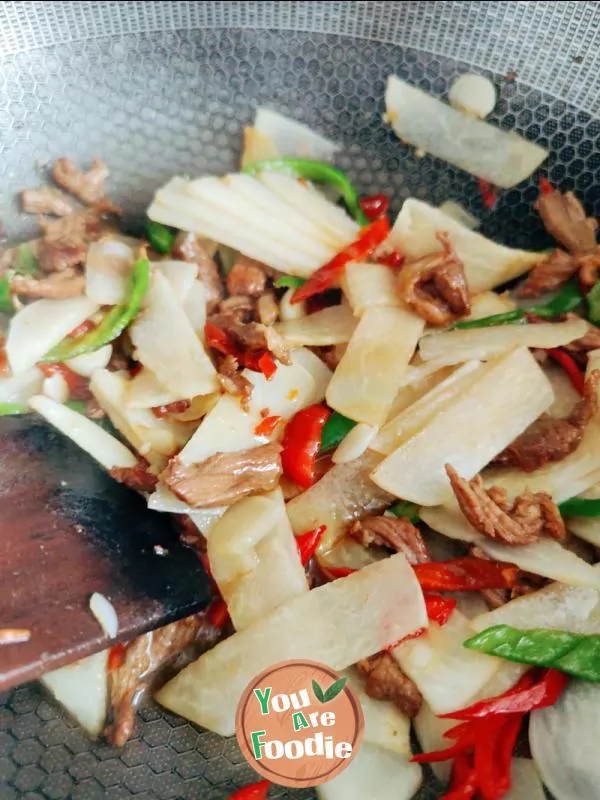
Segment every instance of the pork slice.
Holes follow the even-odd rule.
[[[356,666],[365,677],[365,690],[368,696],[374,699],[393,702],[403,714],[410,719],[414,718],[419,712],[422,702],[422,696],[414,682],[403,672],[399,664],[390,653],[380,651],[380,653],[358,662]]]
[[[385,547],[394,551],[404,553],[408,561],[413,565],[430,561],[426,546],[418,529],[408,519],[385,516],[381,515],[354,521],[349,530],[349,535],[366,547],[375,546]]]

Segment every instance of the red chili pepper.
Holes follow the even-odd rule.
[[[237,355],[239,353],[239,349],[229,334],[211,322],[207,322],[204,328],[206,343],[209,347],[218,351],[226,355]]]
[[[457,603],[456,599],[428,593],[424,593],[425,602],[428,618],[430,622],[435,622],[441,626],[446,624],[456,607]]]
[[[213,599],[206,612],[207,620],[215,627],[221,630],[226,626],[230,618],[226,603],[221,597]]]
[[[327,528],[325,524],[296,537],[296,542],[302,565],[306,566],[315,553],[321,539]]]
[[[479,186],[484,206],[489,209],[493,209],[497,201],[497,197],[498,189],[487,181],[483,179],[479,179]]]
[[[364,197],[359,200],[360,208],[369,221],[373,221],[386,214],[389,209],[389,200],[387,196],[383,194],[378,194]]]
[[[126,655],[126,649],[125,644],[119,643],[110,648],[108,659],[108,671],[112,672],[122,666],[125,661]]]
[[[240,348],[229,334],[211,322],[207,322],[204,328],[206,343],[209,347],[227,355],[233,355],[241,365],[254,371],[261,372],[269,381],[273,376],[278,368],[271,353],[267,351],[247,352]]]
[[[399,268],[403,264],[405,260],[405,256],[401,253],[397,251],[393,251],[386,255],[381,256],[376,259],[377,263],[385,265],[392,268]]]
[[[283,472],[295,483],[303,488],[308,488],[314,483],[316,461],[321,445],[322,429],[331,413],[330,409],[321,404],[314,404],[303,409],[295,414],[287,424],[283,438],[281,455]]]
[[[268,416],[261,421],[255,428],[254,431],[255,435],[268,437],[271,436],[279,424],[283,421],[283,417],[275,415],[273,416]]]
[[[460,753],[455,758],[453,762],[449,792],[444,795],[442,800],[471,800],[475,795],[477,791],[477,786],[476,773],[469,756],[465,753]]]
[[[274,358],[270,352],[265,352],[258,358],[258,370],[264,375],[267,380],[270,380],[277,371],[277,367]],[[252,368],[248,365],[249,368]]]
[[[85,334],[91,331],[96,327],[96,323],[91,320],[86,320],[69,332],[68,337],[76,338]]]
[[[469,730],[464,733],[454,744],[447,748],[437,751],[426,753],[418,754],[412,757],[411,761],[415,763],[437,763],[452,759],[458,755],[466,752],[472,748],[475,742],[475,726],[470,726]]]
[[[67,365],[61,362],[39,362],[36,366],[48,377],[58,374],[62,376],[66,382],[71,396],[76,399],[88,399],[90,396],[87,379],[71,370]]]
[[[502,562],[484,560],[469,556],[443,562],[431,562],[415,565],[414,570],[423,591],[461,591],[491,589],[513,588],[516,584],[518,568],[513,565]]]
[[[583,397],[584,391],[585,377],[575,361],[569,354],[564,351],[556,348],[546,350],[550,358],[557,362],[566,373],[577,392]]]
[[[228,800],[266,800],[271,783],[265,780],[241,788],[228,798]]]
[[[336,285],[345,266],[351,262],[364,260],[387,238],[390,228],[387,217],[383,217],[371,223],[362,230],[358,239],[343,250],[315,272],[311,276],[304,284],[296,289],[291,299],[292,304],[299,303]]]
[[[555,189],[546,177],[541,177],[539,180],[539,189],[541,194],[547,194],[554,193]]]

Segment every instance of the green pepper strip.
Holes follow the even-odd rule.
[[[593,517],[600,516],[600,499],[590,499],[573,497],[559,504],[558,509],[563,517],[579,516],[586,517]]]
[[[8,277],[7,275],[2,275],[0,278],[0,311],[9,314],[14,313],[15,309],[12,302],[12,294]]]
[[[336,447],[337,447],[350,431],[358,424],[354,421],[337,412],[333,412],[327,420],[322,430],[321,441],[321,453]]]
[[[588,317],[591,322],[596,325],[600,325],[600,280],[593,287],[587,295],[586,298],[588,305]]]
[[[556,669],[578,678],[600,684],[600,635],[585,635],[556,630],[542,629],[524,631],[505,625],[498,625],[487,629],[468,640],[463,645],[469,649],[503,658],[515,662]]]
[[[314,160],[299,158],[282,158],[276,159],[257,161],[248,164],[243,171],[248,174],[255,175],[263,171],[283,173],[296,178],[303,178],[311,181],[332,185],[340,191],[348,210],[361,227],[368,225],[369,221],[360,207],[359,196],[349,179],[342,171],[327,163]]]
[[[275,288],[297,288],[303,285],[306,281],[305,279],[295,276],[287,275],[283,275],[275,280],[273,284]]]
[[[583,297],[576,281],[569,281],[556,296],[547,305],[521,308],[475,320],[468,320],[454,324],[451,329],[468,329],[526,322],[526,314],[532,314],[545,319],[551,319],[578,308],[582,301]]]
[[[393,506],[389,508],[389,512],[393,514],[397,517],[407,518],[414,523],[418,522],[419,518],[418,514],[419,508],[417,504],[407,501],[401,500]]]
[[[149,286],[150,266],[149,261],[145,258],[141,258],[133,265],[128,304],[114,306],[104,317],[97,327],[87,333],[75,338],[68,337],[51,350],[42,360],[46,362],[57,362],[66,360],[85,353],[93,352],[118,337],[135,317],[140,310],[141,304]]]
[[[26,414],[30,412],[30,410],[27,405],[16,403],[0,403],[0,416],[19,415]]]
[[[39,263],[28,243],[23,243],[18,248],[18,254],[14,266],[15,271],[20,275],[35,276],[39,273]]]
[[[175,233],[168,227],[158,222],[151,220],[147,220],[146,225],[146,234],[149,242],[154,250],[162,254],[169,254],[173,247],[175,239]]]

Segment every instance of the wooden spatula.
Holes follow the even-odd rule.
[[[0,691],[104,648],[108,641],[89,609],[89,598],[94,591],[104,594],[116,608],[121,641],[206,607],[210,596],[208,581],[195,552],[179,543],[177,530],[169,515],[149,512],[142,497],[114,481],[89,456],[38,417],[0,417],[0,628],[24,628],[32,631],[29,642],[0,645]]]

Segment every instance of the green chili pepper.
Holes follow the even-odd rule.
[[[589,292],[586,297],[588,305],[588,317],[591,322],[596,325],[600,325],[600,281],[598,281]]]
[[[558,509],[563,517],[577,516],[588,517],[593,517],[600,516],[600,499],[590,499],[574,497],[559,504]]]
[[[173,247],[175,239],[175,234],[173,230],[162,224],[149,219],[146,223],[146,234],[149,242],[154,250],[162,254],[169,254]]]
[[[297,288],[303,285],[306,281],[305,279],[295,276],[288,275],[284,275],[274,280],[274,288]]]
[[[141,258],[133,265],[128,303],[114,306],[94,329],[76,338],[68,337],[51,350],[42,360],[46,362],[52,362],[63,361],[85,353],[94,352],[120,335],[139,312],[141,304],[149,286],[150,266],[149,261],[145,258]]]
[[[7,275],[2,275],[0,278],[0,311],[9,314],[14,313],[15,310],[12,301],[12,294],[8,277]]]
[[[397,517],[407,518],[414,523],[419,520],[418,512],[420,507],[416,504],[408,501],[401,500],[389,509],[389,512],[393,514]]]
[[[321,441],[321,452],[337,447],[350,431],[356,426],[356,422],[337,412],[333,412],[327,420],[322,430]]]
[[[565,313],[576,310],[581,304],[583,297],[576,281],[568,281],[558,294],[547,305],[521,308],[475,320],[468,320],[454,324],[451,329],[465,329],[496,326],[508,324],[525,323],[527,314],[531,314],[544,319],[552,319]],[[599,315],[600,313],[600,294],[599,296]]]
[[[39,273],[39,263],[31,247],[27,242],[17,247],[18,253],[13,266],[14,270],[20,275],[35,276]]]
[[[467,648],[515,662],[556,669],[578,678],[600,684],[600,635],[585,635],[556,630],[542,629],[524,631],[505,625],[498,625],[487,629],[463,643]]]
[[[29,413],[30,409],[26,405],[17,403],[8,403],[4,402],[0,404],[0,416],[16,415],[20,415]]]
[[[319,183],[323,183],[332,185],[339,190],[348,210],[361,227],[368,225],[369,221],[360,207],[359,195],[346,175],[340,170],[330,164],[319,161],[301,158],[280,158],[253,162],[247,165],[243,171],[254,176],[262,171],[283,173],[296,178],[302,178]]]

